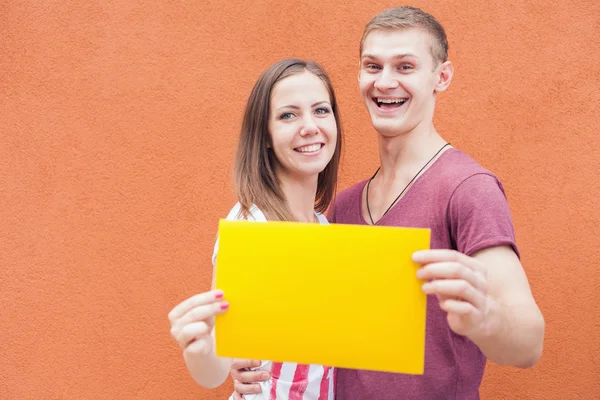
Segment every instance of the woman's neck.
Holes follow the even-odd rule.
[[[299,222],[315,222],[315,216],[314,209],[318,179],[318,175],[305,178],[291,177],[284,173],[278,173],[278,177],[280,181],[281,187],[287,201],[288,207],[295,220]]]

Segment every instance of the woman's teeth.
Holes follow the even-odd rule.
[[[322,144],[312,144],[314,145],[310,145],[301,147],[295,149],[296,151],[304,153],[315,152],[319,150],[322,146]]]

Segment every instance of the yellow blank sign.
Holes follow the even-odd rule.
[[[219,224],[219,250],[216,271],[216,287],[223,290],[230,305],[229,310],[216,318],[215,332],[217,356],[314,364],[338,367],[415,374],[423,374],[426,312],[426,296],[421,290],[422,281],[416,278],[417,265],[411,261],[412,252],[430,247],[430,233],[428,229],[365,226],[335,224],[329,225],[282,222],[263,223],[221,220]]]

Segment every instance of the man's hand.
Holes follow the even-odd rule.
[[[247,369],[252,368],[260,367],[261,361],[250,360],[234,359],[230,372],[234,382],[234,399],[239,400],[243,399],[243,395],[248,394],[254,394],[261,393],[261,386],[257,383],[270,379],[270,372],[258,370],[255,371]]]
[[[545,324],[543,317],[532,295],[527,278],[519,259],[510,246],[497,246],[478,251],[471,257],[453,250],[429,250],[416,252],[412,257],[415,262],[424,265],[417,272],[417,277],[428,281],[423,286],[423,291],[428,294],[434,294],[439,298],[440,307],[448,313],[447,318],[450,327],[455,333],[466,336],[477,345],[488,359],[499,364],[527,368],[536,364],[540,359],[543,347]]]
[[[447,319],[450,327],[455,333],[466,336],[473,334],[487,333],[489,326],[487,316],[492,300],[488,295],[487,267],[481,261],[452,250],[429,250],[417,252],[412,256],[414,261],[424,266],[417,271],[417,278],[429,281],[423,285],[423,291],[427,294],[434,294],[439,298],[440,307],[448,313]]]

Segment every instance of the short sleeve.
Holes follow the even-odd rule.
[[[316,212],[315,213],[315,214],[317,218],[319,223],[321,224],[328,225],[330,224],[326,216],[320,213]]]
[[[266,218],[262,211],[253,204],[250,208],[250,214],[246,219],[242,216],[240,203],[238,202],[231,210],[226,218],[228,220],[241,220],[245,219],[249,221],[256,222],[266,222]],[[212,258],[212,265],[215,265],[218,252],[219,244],[219,237],[217,236],[214,247]]]
[[[460,252],[470,256],[476,252],[486,248],[505,245],[512,247],[518,257],[520,256],[516,243],[514,229],[508,203],[501,182],[491,174],[481,173],[470,176],[458,185],[451,197],[448,206],[447,214],[451,237],[456,248]]]
[[[219,239],[218,235],[214,246],[213,252],[212,259],[211,257],[213,267],[215,265],[218,252],[219,244]]]

